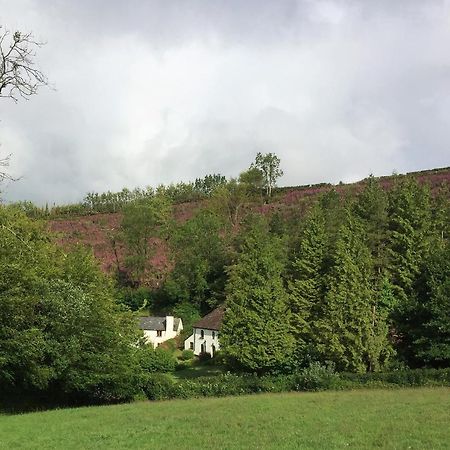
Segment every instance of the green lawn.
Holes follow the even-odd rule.
[[[0,448],[59,448],[64,449],[81,448],[86,449],[113,448],[178,449],[268,449],[293,448],[330,449],[337,448],[442,449],[450,447],[450,388],[420,388],[391,390],[361,390],[342,392],[271,394],[236,397],[169,401],[165,402],[142,402],[123,405],[59,410],[10,416],[0,416]]]

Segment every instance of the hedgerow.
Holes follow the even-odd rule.
[[[285,375],[273,375],[259,376],[255,374],[234,374],[228,373],[217,376],[207,377],[200,377],[195,379],[177,380],[170,375],[158,373],[148,375],[145,381],[144,391],[150,400],[164,400],[178,398],[211,397],[234,396],[258,393],[274,393],[294,391],[306,391],[341,390],[350,389],[369,388],[415,387],[422,386],[450,386],[450,369],[420,369],[381,373],[354,374],[350,373],[336,373],[331,368],[315,364],[295,374]]]

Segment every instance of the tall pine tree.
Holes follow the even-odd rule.
[[[387,264],[386,259],[387,258],[386,251],[387,232],[388,218],[388,201],[386,192],[381,188],[377,179],[371,176],[366,181],[365,189],[358,195],[354,205],[354,210],[357,216],[361,220],[366,233],[366,243],[372,255],[374,270],[374,278],[380,280],[383,276],[384,270]]]
[[[407,305],[408,301],[412,301],[415,294],[415,285],[418,279],[423,259],[426,257],[430,242],[431,209],[429,188],[425,186],[420,186],[415,179],[406,178],[400,180],[389,195],[389,232],[388,246],[389,268],[396,295],[399,300],[400,309]]]
[[[369,251],[365,245],[362,227],[347,210],[346,224],[342,225],[339,230],[333,255],[332,265],[327,277],[327,290],[318,321],[318,350],[323,360],[330,360],[334,362],[338,369],[360,372],[377,369],[384,350],[387,346],[387,330],[377,313],[375,293],[371,280],[372,263]]]
[[[289,283],[290,306],[292,313],[292,326],[296,344],[296,357],[299,363],[306,363],[309,359],[314,358],[314,351],[317,334],[316,324],[324,294],[324,263],[327,250],[327,235],[325,229],[325,218],[320,205],[316,205],[310,213],[301,236],[296,255],[291,267],[292,277]]]
[[[291,320],[288,305],[288,297],[283,282],[282,275],[284,270],[285,250],[281,239],[270,234],[267,224],[263,218],[253,217],[242,239],[236,262],[229,268],[229,281],[226,288],[226,311],[221,332],[221,346],[225,354],[245,370],[263,373],[278,370],[289,360],[293,351],[294,343],[290,327]]]

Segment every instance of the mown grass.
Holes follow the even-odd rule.
[[[168,402],[143,402],[121,405],[58,410],[11,416],[0,416],[0,448],[62,448],[67,449],[122,448],[171,449],[322,449],[347,448],[360,449],[371,448],[394,449],[444,449],[450,446],[450,388],[419,388],[391,390],[364,390],[340,392],[270,394],[236,397],[166,401]]]

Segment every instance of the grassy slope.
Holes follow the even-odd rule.
[[[0,416],[0,448],[115,448],[188,449],[307,448],[317,449],[350,448],[431,449],[448,448],[450,441],[449,415],[450,407],[450,388],[422,388],[416,389],[310,393],[269,394],[229,398],[183,400],[150,403],[145,402],[123,405],[60,410],[13,416]]]

